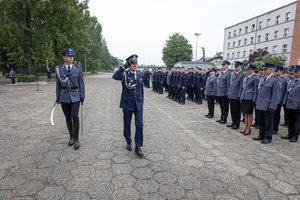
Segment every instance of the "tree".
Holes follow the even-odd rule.
[[[259,49],[255,51],[249,55],[248,63],[254,63],[257,59],[269,54],[270,53],[266,50],[268,49],[263,48],[265,49]]]
[[[270,63],[274,64],[278,66],[284,66],[286,62],[287,58],[287,57],[283,55],[279,55],[271,54],[270,55],[266,55],[262,57],[258,58],[254,61],[254,65],[256,66],[260,66],[265,63]]]
[[[181,61],[191,61],[192,59],[192,53],[193,53],[192,49],[192,45],[188,43],[188,41],[185,37],[178,33],[176,33],[169,37],[170,38],[166,42],[162,52],[164,54],[163,55],[162,59],[166,66],[170,67],[174,66],[175,63]]]

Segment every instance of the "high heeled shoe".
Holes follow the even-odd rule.
[[[241,134],[245,134],[246,130],[242,130],[244,131],[240,131]]]
[[[250,135],[252,130],[250,128],[250,130],[247,134],[245,131],[244,135]]]

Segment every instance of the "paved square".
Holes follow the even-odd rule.
[[[84,134],[80,136],[81,148],[77,151],[67,145],[68,135],[63,114],[59,105],[55,112],[55,126],[50,126],[50,114],[55,98],[55,84],[40,85],[41,91],[35,92],[35,85],[0,85],[1,109],[0,123],[1,127],[0,138],[0,199],[74,199],[83,200],[88,199],[157,200],[162,199],[245,200],[293,200],[300,199],[300,142],[292,144],[279,138],[281,134],[285,136],[287,129],[282,128],[271,144],[263,145],[250,139],[253,135],[257,135],[257,130],[252,131],[251,136],[244,136],[214,121],[219,118],[219,112],[214,119],[208,119],[203,116],[207,111],[206,104],[198,105],[188,102],[183,106],[169,100],[165,96],[156,94],[145,88],[144,133],[144,143],[145,159],[140,159],[132,152],[126,151],[122,131],[123,127],[122,118],[122,112],[119,106],[119,101],[121,89],[120,82],[115,81],[111,78],[112,74],[103,74],[86,78],[86,100],[83,107],[84,123]]]

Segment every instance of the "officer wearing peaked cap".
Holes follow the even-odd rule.
[[[279,80],[274,74],[275,64],[265,63],[263,67],[265,76],[259,83],[258,88],[258,92],[256,102],[256,108],[258,112],[259,130],[259,136],[252,139],[257,140],[262,140],[261,144],[269,144],[272,140],[274,120],[274,114],[280,99],[280,90],[281,86]]]
[[[241,112],[240,111],[240,96],[242,88],[242,83],[245,76],[245,75],[241,70],[242,63],[238,61],[235,61],[234,66],[234,72],[232,72],[230,81],[230,85],[228,95],[229,100],[230,104],[230,109],[232,121],[232,124],[228,125],[227,126],[227,127],[231,127],[233,129],[238,129],[240,125]]]
[[[288,84],[286,93],[284,99],[287,111],[288,123],[288,135],[280,137],[283,139],[289,139],[291,143],[292,142],[297,142],[299,136],[300,130],[300,67],[299,65],[295,65],[293,69],[294,73],[294,77]]]
[[[79,136],[79,116],[78,116],[80,104],[82,105],[84,101],[85,95],[85,88],[82,69],[80,67],[73,64],[74,58],[74,50],[69,48],[63,51],[62,53],[64,60],[64,64],[58,65],[56,68],[56,74],[57,78],[56,85],[56,102],[61,104],[62,109],[66,119],[66,122],[69,134],[70,135],[69,146],[73,145],[76,150],[80,147]]]
[[[213,118],[214,116],[215,98],[217,91],[217,78],[215,74],[216,73],[216,69],[212,68],[213,69],[210,69],[208,73],[209,73],[207,78],[206,83],[204,94],[206,95],[208,110],[208,114],[204,116],[208,118]]]
[[[138,60],[137,59],[138,57],[135,53],[126,59],[126,62],[123,67],[120,67],[113,75],[113,79],[118,80],[122,82],[122,93],[120,102],[120,106],[123,110],[123,118],[124,128],[123,133],[127,143],[127,147],[126,147],[128,151],[132,151],[131,126],[131,122],[133,113],[135,117],[135,125],[136,129],[135,134],[135,150],[136,154],[140,157],[144,157],[144,154],[142,150],[143,142],[143,114],[144,96],[143,79],[143,75],[137,71],[138,63],[137,65]]]
[[[217,79],[217,95],[220,106],[221,112],[221,119],[216,121],[218,122],[222,124],[223,124],[227,123],[227,119],[229,110],[229,99],[228,99],[230,83],[231,76],[231,72],[228,68],[230,64],[230,62],[226,60],[225,60],[221,63],[222,67],[222,71],[219,75]]]

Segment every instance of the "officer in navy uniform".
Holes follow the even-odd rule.
[[[178,103],[181,104],[185,104],[185,98],[187,86],[188,83],[186,82],[188,81],[187,78],[187,70],[186,72],[185,68],[182,68],[180,77],[179,82],[179,88],[180,92],[179,95],[179,99]]]
[[[228,96],[230,104],[230,109],[232,121],[233,122],[229,125],[226,126],[229,127],[233,129],[238,129],[240,125],[241,114],[240,109],[240,95],[242,90],[243,82],[245,75],[241,70],[242,63],[238,61],[235,61],[234,64],[235,69],[231,76],[230,83],[229,91]]]
[[[228,68],[230,64],[230,62],[226,60],[225,60],[221,62],[222,67],[222,71],[219,75],[217,79],[217,95],[220,106],[221,112],[221,119],[216,121],[218,122],[222,124],[223,124],[227,123],[227,119],[229,110],[229,99],[228,99],[230,83],[231,76],[231,72]]]
[[[247,67],[246,71],[246,75],[243,80],[241,94],[240,93],[241,109],[241,113],[243,113],[245,117],[245,125],[243,131],[239,132],[245,135],[247,135],[251,134],[251,127],[253,120],[253,112],[257,94],[258,85],[259,79],[257,75],[255,73],[256,66],[249,64]]]
[[[256,108],[258,112],[259,130],[259,136],[252,138],[255,140],[262,140],[261,143],[263,144],[267,144],[271,142],[273,133],[274,118],[274,114],[281,96],[281,91],[280,93],[281,87],[280,82],[274,74],[275,64],[265,63],[263,66],[265,76],[259,83],[258,88],[258,92],[256,102]]]
[[[294,74],[294,78],[289,81],[288,84],[287,89],[284,100],[287,111],[286,112],[288,119],[288,135],[280,137],[283,139],[289,139],[291,143],[292,142],[297,142],[299,136],[300,130],[300,65],[295,65],[293,68]]]
[[[280,123],[281,115],[281,110],[283,103],[284,98],[287,88],[287,79],[283,74],[283,72],[284,68],[280,66],[276,66],[275,69],[275,74],[278,78],[281,84],[281,96],[279,101],[278,104],[277,108],[274,115],[274,120],[273,135],[277,134],[279,129],[278,128]]]
[[[74,58],[74,50],[69,48],[62,52],[64,60],[64,64],[56,66],[56,74],[57,78],[56,85],[56,102],[61,104],[62,109],[65,116],[68,130],[70,136],[69,145],[70,146],[74,145],[75,150],[79,149],[80,145],[79,138],[79,116],[78,116],[80,104],[83,105],[84,100],[85,96],[85,88],[82,69],[78,66],[73,64]]]
[[[127,143],[127,147],[126,147],[128,151],[132,151],[131,126],[132,115],[134,114],[135,118],[135,124],[136,128],[135,137],[135,153],[140,157],[144,157],[144,154],[142,150],[143,142],[143,116],[144,94],[143,81],[143,77],[141,73],[137,72],[138,60],[137,61],[138,56],[134,54],[126,59],[126,63],[115,72],[113,76],[113,79],[122,81],[122,93],[120,103],[120,107],[123,111],[124,132],[123,133]]]
[[[163,79],[164,75],[162,71],[162,68],[158,68],[157,77],[156,82],[157,80],[157,91],[159,94],[163,94]]]
[[[146,88],[150,88],[150,79],[151,73],[148,68],[146,69],[145,70],[143,76],[144,85]]]
[[[208,110],[208,114],[204,116],[208,118],[213,118],[214,116],[215,98],[217,91],[217,78],[215,74],[216,73],[216,69],[213,68],[209,70],[209,74],[206,81],[205,89],[204,94],[206,95]]]
[[[195,94],[195,103],[200,104],[202,104],[202,98],[203,100],[202,93],[201,88],[202,88],[204,80],[204,77],[202,73],[202,69],[200,68],[196,68],[195,78],[194,80],[195,84],[194,88]]]
[[[173,91],[173,86],[172,88],[174,77],[174,68],[172,68],[168,75],[168,80],[167,78],[168,82],[167,80],[168,84],[167,82],[168,86],[168,96],[166,96],[170,99],[171,99]]]
[[[286,112],[287,114],[287,110],[285,106],[285,101],[283,102],[284,116],[284,123],[280,124],[280,126],[288,127],[288,118]],[[287,85],[289,81],[294,79],[294,74],[293,76],[294,72],[294,66],[292,65],[290,66],[289,67],[289,73],[287,77],[286,76]]]

